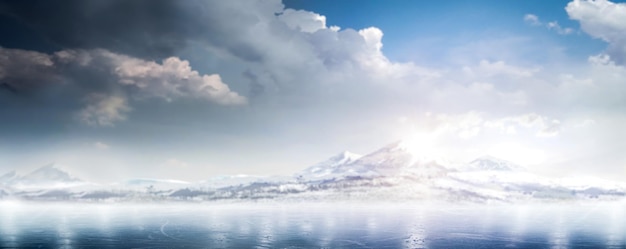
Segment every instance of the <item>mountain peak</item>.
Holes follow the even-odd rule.
[[[22,181],[33,182],[77,182],[81,180],[76,178],[75,178],[65,171],[60,169],[53,163],[46,165],[39,168],[20,178]]]
[[[304,170],[300,173],[301,176],[309,178],[321,178],[333,176],[341,173],[343,166],[353,163],[362,157],[361,155],[347,151],[344,151],[326,160],[309,167]]]
[[[499,171],[515,171],[522,170],[523,168],[511,162],[498,158],[489,155],[485,155],[475,159],[467,164],[467,169],[472,170],[478,170]]]

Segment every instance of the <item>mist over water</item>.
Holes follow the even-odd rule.
[[[7,248],[202,248],[626,248],[626,206],[622,203],[514,205],[453,205],[358,203],[291,203],[287,204],[261,203],[111,204],[79,204],[2,202],[0,206],[0,248]]]

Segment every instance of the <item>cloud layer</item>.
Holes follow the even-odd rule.
[[[13,107],[0,110],[1,115],[21,123],[56,124],[57,130],[38,128],[50,134],[71,130],[77,122],[93,134],[76,132],[77,136],[89,136],[89,145],[105,136],[117,136],[115,147],[106,150],[112,154],[125,143],[148,147],[144,153],[163,157],[152,161],[143,161],[136,155],[122,154],[141,163],[158,165],[174,157],[168,164],[202,168],[203,160],[214,160],[222,155],[241,158],[235,151],[248,147],[261,148],[256,156],[236,162],[242,165],[257,163],[262,158],[285,155],[284,149],[314,150],[310,157],[326,154],[327,150],[375,141],[377,146],[389,140],[396,127],[393,121],[401,116],[414,123],[414,129],[440,132],[449,145],[484,149],[481,155],[500,144],[509,144],[512,149],[526,148],[530,151],[550,150],[552,162],[573,162],[567,157],[579,151],[589,161],[597,159],[614,171],[626,158],[601,156],[602,152],[624,145],[617,138],[626,138],[611,128],[613,124],[625,125],[626,95],[624,58],[626,54],[625,5],[604,1],[573,1],[566,6],[568,17],[580,23],[582,32],[607,43],[607,51],[586,55],[587,60],[571,60],[559,46],[553,47],[557,63],[516,59],[526,56],[525,46],[544,46],[532,38],[512,38],[503,42],[472,41],[452,49],[459,59],[437,67],[411,61],[394,61],[385,54],[384,29],[366,25],[358,29],[333,26],[322,13],[287,8],[279,1],[191,1],[139,0],[85,1],[71,0],[62,6],[48,1],[12,2],[0,4],[0,14],[40,37],[39,43],[21,48],[0,48],[0,104]],[[536,15],[528,14],[519,22],[554,30],[547,33],[560,39],[573,39],[574,30],[560,25],[558,21],[544,22]],[[594,144],[584,142],[590,137],[598,139]],[[9,38],[1,37],[0,45]]]

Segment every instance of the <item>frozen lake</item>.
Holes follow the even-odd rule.
[[[626,205],[617,203],[584,204],[500,205],[462,205],[390,204],[336,203],[332,204],[306,203],[280,204],[239,203],[233,204],[203,203],[175,204],[76,204],[0,202],[0,248],[231,248],[626,248]]]

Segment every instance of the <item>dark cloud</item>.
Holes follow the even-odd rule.
[[[99,0],[91,1],[69,0],[62,3],[43,0],[31,1],[3,1],[0,5],[0,13],[6,18],[12,18],[31,30],[41,35],[49,42],[63,48],[106,48],[128,54],[144,57],[162,57],[170,55],[178,48],[184,45],[193,23],[188,21],[187,15],[175,1],[166,1],[162,0],[144,1]],[[0,42],[4,41],[11,38],[3,38]]]
[[[2,33],[16,33],[18,37],[0,37],[0,45],[5,44],[19,45],[20,41],[14,40],[40,36],[40,51],[52,52],[50,48],[57,50],[68,48],[92,49],[100,48],[145,59],[162,59],[176,54],[176,52],[186,47],[190,41],[198,41],[226,49],[229,53],[248,61],[259,61],[263,59],[263,51],[252,42],[241,39],[250,35],[253,26],[263,19],[260,14],[269,16],[278,11],[282,11],[282,3],[270,4],[252,1],[248,3],[230,3],[226,1],[205,2],[195,1],[139,0],[128,1],[122,0],[95,0],[91,1],[69,0],[62,3],[44,0],[34,0],[30,1],[0,1],[0,18],[22,26],[17,33],[13,24],[0,26]],[[250,8],[254,11],[241,11],[241,8],[258,6],[279,6],[269,10],[258,11],[259,8]]]

